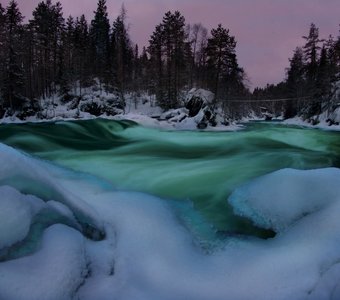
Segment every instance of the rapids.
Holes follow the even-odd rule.
[[[92,175],[104,182],[111,184],[115,189],[147,193],[160,197],[169,203],[179,218],[191,231],[202,244],[212,244],[216,241],[232,235],[253,235],[266,238],[274,235],[272,231],[259,229],[246,219],[235,215],[227,200],[232,191],[243,184],[257,177],[285,168],[291,168],[304,170],[331,167],[340,167],[340,133],[271,124],[253,123],[245,125],[245,130],[234,132],[167,131],[157,129],[145,128],[129,121],[113,121],[97,119],[85,121],[0,125],[0,141],[32,156],[80,173]]]

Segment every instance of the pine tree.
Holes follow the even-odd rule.
[[[190,46],[188,42],[186,42],[185,27],[185,18],[181,15],[179,11],[175,11],[174,13],[168,12],[165,15],[162,23],[164,32],[165,42],[164,40],[165,47],[167,75],[166,84],[168,108],[176,108],[179,104],[179,94],[180,90],[188,80],[188,72],[190,67],[191,59],[189,51],[190,51]]]
[[[338,50],[337,47],[337,40],[336,42],[331,34],[328,39],[324,45],[327,51],[327,56],[329,64],[329,73],[330,81],[332,84],[336,82],[337,81],[339,77],[340,67],[340,46]]]
[[[63,54],[60,58],[60,62],[63,67],[61,69],[59,83],[60,84],[59,93],[63,98],[64,101],[67,101],[71,99],[70,90],[71,92],[71,86],[74,82],[76,78],[76,68],[75,61],[76,57],[75,48],[75,22],[72,16],[69,16],[66,21],[66,29],[63,35],[62,42],[63,48]]]
[[[297,47],[294,52],[293,56],[290,60],[290,66],[287,70],[287,79],[286,81],[287,97],[292,98],[300,98],[305,96],[306,90],[305,70],[304,57],[303,49],[301,47]],[[285,106],[285,110],[284,117],[286,119],[295,116],[300,108],[296,104],[296,103],[292,101],[288,101]]]
[[[82,88],[87,87],[91,85],[91,76],[90,55],[90,44],[89,35],[88,24],[84,15],[82,15],[79,20],[78,17],[75,24],[74,40],[74,44],[76,53],[75,55],[76,67],[77,71],[76,72],[79,83],[79,90],[80,96],[82,93]]]
[[[112,28],[111,44],[113,63],[113,72],[115,76],[115,83],[122,97],[123,96],[128,87],[128,83],[131,82],[132,78],[133,51],[128,33],[126,22],[126,10],[123,4],[121,11],[119,15],[114,22]]]
[[[5,24],[6,26],[5,19],[6,19],[5,15],[5,11],[0,2],[0,103],[2,103],[1,98],[1,93],[3,89],[3,85],[5,68],[5,41],[6,37]]]
[[[185,18],[177,11],[173,13],[169,11],[165,15],[161,24],[157,26],[155,31],[151,37],[150,42],[149,51],[153,67],[156,71],[155,73],[154,82],[157,86],[156,91],[156,95],[159,105],[165,109],[174,108],[178,107],[180,100],[180,89],[184,87],[189,81],[189,71],[191,63],[191,52],[190,43],[186,41],[185,26]]]
[[[187,27],[187,31],[188,41],[190,44],[192,49],[192,53],[190,69],[190,87],[191,89],[194,85],[195,81],[198,82],[198,75],[200,71],[199,69],[201,60],[201,56],[205,49],[206,43],[207,30],[201,23],[197,23],[192,26],[188,25]]]
[[[16,1],[15,0],[11,0],[8,5],[5,15],[5,41],[6,45],[5,62],[4,81],[2,89],[3,101],[3,106],[10,109],[12,114],[17,109],[22,108],[25,100],[23,95],[24,89],[22,59],[22,55],[21,53],[23,45],[21,44],[22,30],[22,25],[23,17],[20,12]]]
[[[208,39],[207,52],[207,61],[210,80],[209,84],[210,88],[215,94],[215,105],[230,93],[228,80],[235,80],[241,83],[242,81],[242,70],[238,66],[235,52],[236,44],[235,38],[229,34],[229,30],[223,28],[220,23],[217,28],[211,30],[211,38]]]
[[[289,60],[290,62],[290,66],[287,71],[287,84],[288,96],[292,98],[296,98],[305,96],[305,71],[304,56],[303,49],[299,47],[297,47],[294,52],[293,57]]]
[[[107,75],[109,71],[110,67],[109,49],[110,43],[110,25],[107,11],[106,0],[99,0],[97,6],[97,10],[93,13],[95,13],[94,19],[91,21],[90,34],[92,50],[92,54],[93,66],[94,75],[97,76],[100,81],[100,86],[101,88],[102,82],[107,83]]]
[[[319,30],[313,22],[310,27],[309,34],[310,35],[302,37],[307,41],[303,48],[304,52],[305,62],[306,60],[306,76],[308,88],[313,96],[315,93],[315,85],[317,77],[319,50],[321,49],[319,45],[321,41],[319,38]]]
[[[330,71],[331,71],[329,58],[328,56],[328,52],[325,46],[324,46],[321,51],[319,63],[318,67],[316,80],[315,95],[317,99],[320,99],[320,101],[329,99],[331,95],[331,75]]]
[[[139,74],[140,86],[141,90],[147,91],[150,95],[151,93],[151,85],[150,74],[151,66],[146,47],[144,46],[142,50],[142,52],[139,58],[139,70],[140,68]]]
[[[51,29],[52,33],[52,59],[53,63],[52,76],[52,80],[54,87],[53,93],[57,92],[56,91],[56,85],[59,84],[62,79],[63,74],[62,65],[62,58],[63,48],[62,39],[64,34],[65,28],[65,21],[63,17],[61,2],[58,2],[54,5],[52,5],[52,25]]]
[[[196,67],[197,71],[196,76],[197,85],[202,87],[204,88],[208,88],[207,69],[207,53],[208,35],[208,31],[207,29],[203,27],[201,31],[199,46],[196,57]]]
[[[32,28],[29,24],[24,25],[23,36],[22,40],[24,45],[25,45],[23,53],[23,62],[25,89],[25,96],[28,97],[31,103],[31,107],[38,111],[39,105],[35,97],[37,96],[36,93],[34,83],[34,71],[35,67],[34,58],[34,47],[35,49],[34,40],[34,36]]]
[[[37,7],[33,12],[33,19],[30,23],[34,35],[35,55],[35,84],[37,88],[37,93],[45,97],[52,95],[56,90],[56,85],[61,81],[62,71],[60,61],[63,52],[62,45],[62,38],[64,30],[64,20],[62,14],[62,8],[60,3],[58,1],[54,6],[50,0],[46,0],[45,2],[40,2]]]
[[[167,104],[165,100],[165,80],[163,60],[163,34],[162,26],[158,25],[150,38],[149,43],[148,51],[150,55],[150,59],[149,72],[147,72],[151,75],[150,82],[150,92],[155,93],[158,104],[162,107],[166,108]]]

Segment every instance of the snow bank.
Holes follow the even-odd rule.
[[[340,227],[339,215],[340,211],[340,169],[329,169],[308,171],[282,170],[260,178],[236,190],[229,199],[237,212],[250,218],[258,224],[276,229],[279,233],[275,238],[268,240],[252,238],[227,238],[223,247],[208,254],[202,250],[197,242],[162,200],[145,194],[115,191],[112,187],[92,177],[70,172],[26,156],[8,147],[0,145],[0,163],[5,166],[5,171],[0,171],[0,185],[7,183],[22,193],[34,179],[35,188],[30,192],[47,200],[62,202],[67,208],[48,202],[66,215],[72,214],[79,217],[80,210],[83,216],[89,216],[96,226],[102,226],[106,239],[99,241],[87,240],[82,233],[64,225],[54,225],[45,231],[39,248],[33,255],[0,263],[0,299],[12,300],[31,299],[69,299],[168,300],[193,299],[197,300],[254,299],[340,299],[340,273],[339,269]],[[9,204],[7,213],[13,216],[19,207]],[[13,192],[13,197],[24,201],[18,192]],[[20,180],[6,180],[7,175]]]

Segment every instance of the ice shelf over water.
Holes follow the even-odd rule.
[[[340,170],[335,168],[304,171],[285,169],[256,179],[236,189],[229,199],[236,213],[245,215],[261,226],[275,229],[278,233],[275,238],[266,240],[233,238],[227,239],[223,247],[208,254],[200,248],[187,228],[182,225],[165,202],[158,198],[140,193],[115,191],[109,184],[90,176],[65,170],[21,153],[10,147],[0,144],[0,189],[1,193],[0,246],[18,254],[14,260],[4,254],[0,266],[0,299],[13,300],[92,299],[156,300],[193,299],[197,300],[256,299],[340,299]],[[27,245],[19,242],[29,234],[32,224],[52,214],[41,214],[47,208],[59,215],[50,222],[29,253],[22,251]]]

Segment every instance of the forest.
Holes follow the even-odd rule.
[[[209,90],[215,95],[211,104],[213,112],[218,106],[230,118],[239,118],[261,107],[261,100],[284,99],[275,103],[271,103],[271,111],[277,115],[282,114],[286,119],[300,114],[306,118],[319,114],[326,109],[334,109],[337,104],[336,89],[340,71],[340,35],[335,38],[331,36],[326,40],[320,38],[317,26],[311,23],[308,35],[303,37],[305,45],[295,49],[286,71],[286,78],[277,85],[269,84],[263,88],[256,87],[251,93],[245,69],[239,65],[236,52],[237,40],[228,29],[220,25],[210,31],[202,24],[187,24],[183,15],[178,11],[165,13],[151,35],[147,46],[140,47],[130,39],[127,21],[127,11],[124,6],[111,24],[105,0],[99,0],[92,21],[87,21],[84,15],[77,17],[64,17],[63,10],[60,2],[54,3],[50,0],[40,2],[33,12],[32,19],[25,22],[17,2],[12,0],[5,9],[0,3],[0,117],[16,114],[23,119],[30,115],[34,115],[43,109],[46,99],[56,96],[64,103],[72,102],[79,103],[86,88],[93,87],[100,91],[114,93],[116,98],[111,105],[119,110],[124,108],[126,94],[132,94],[137,98],[143,93],[155,96],[156,102],[164,111],[181,107],[186,93],[193,87]]]

